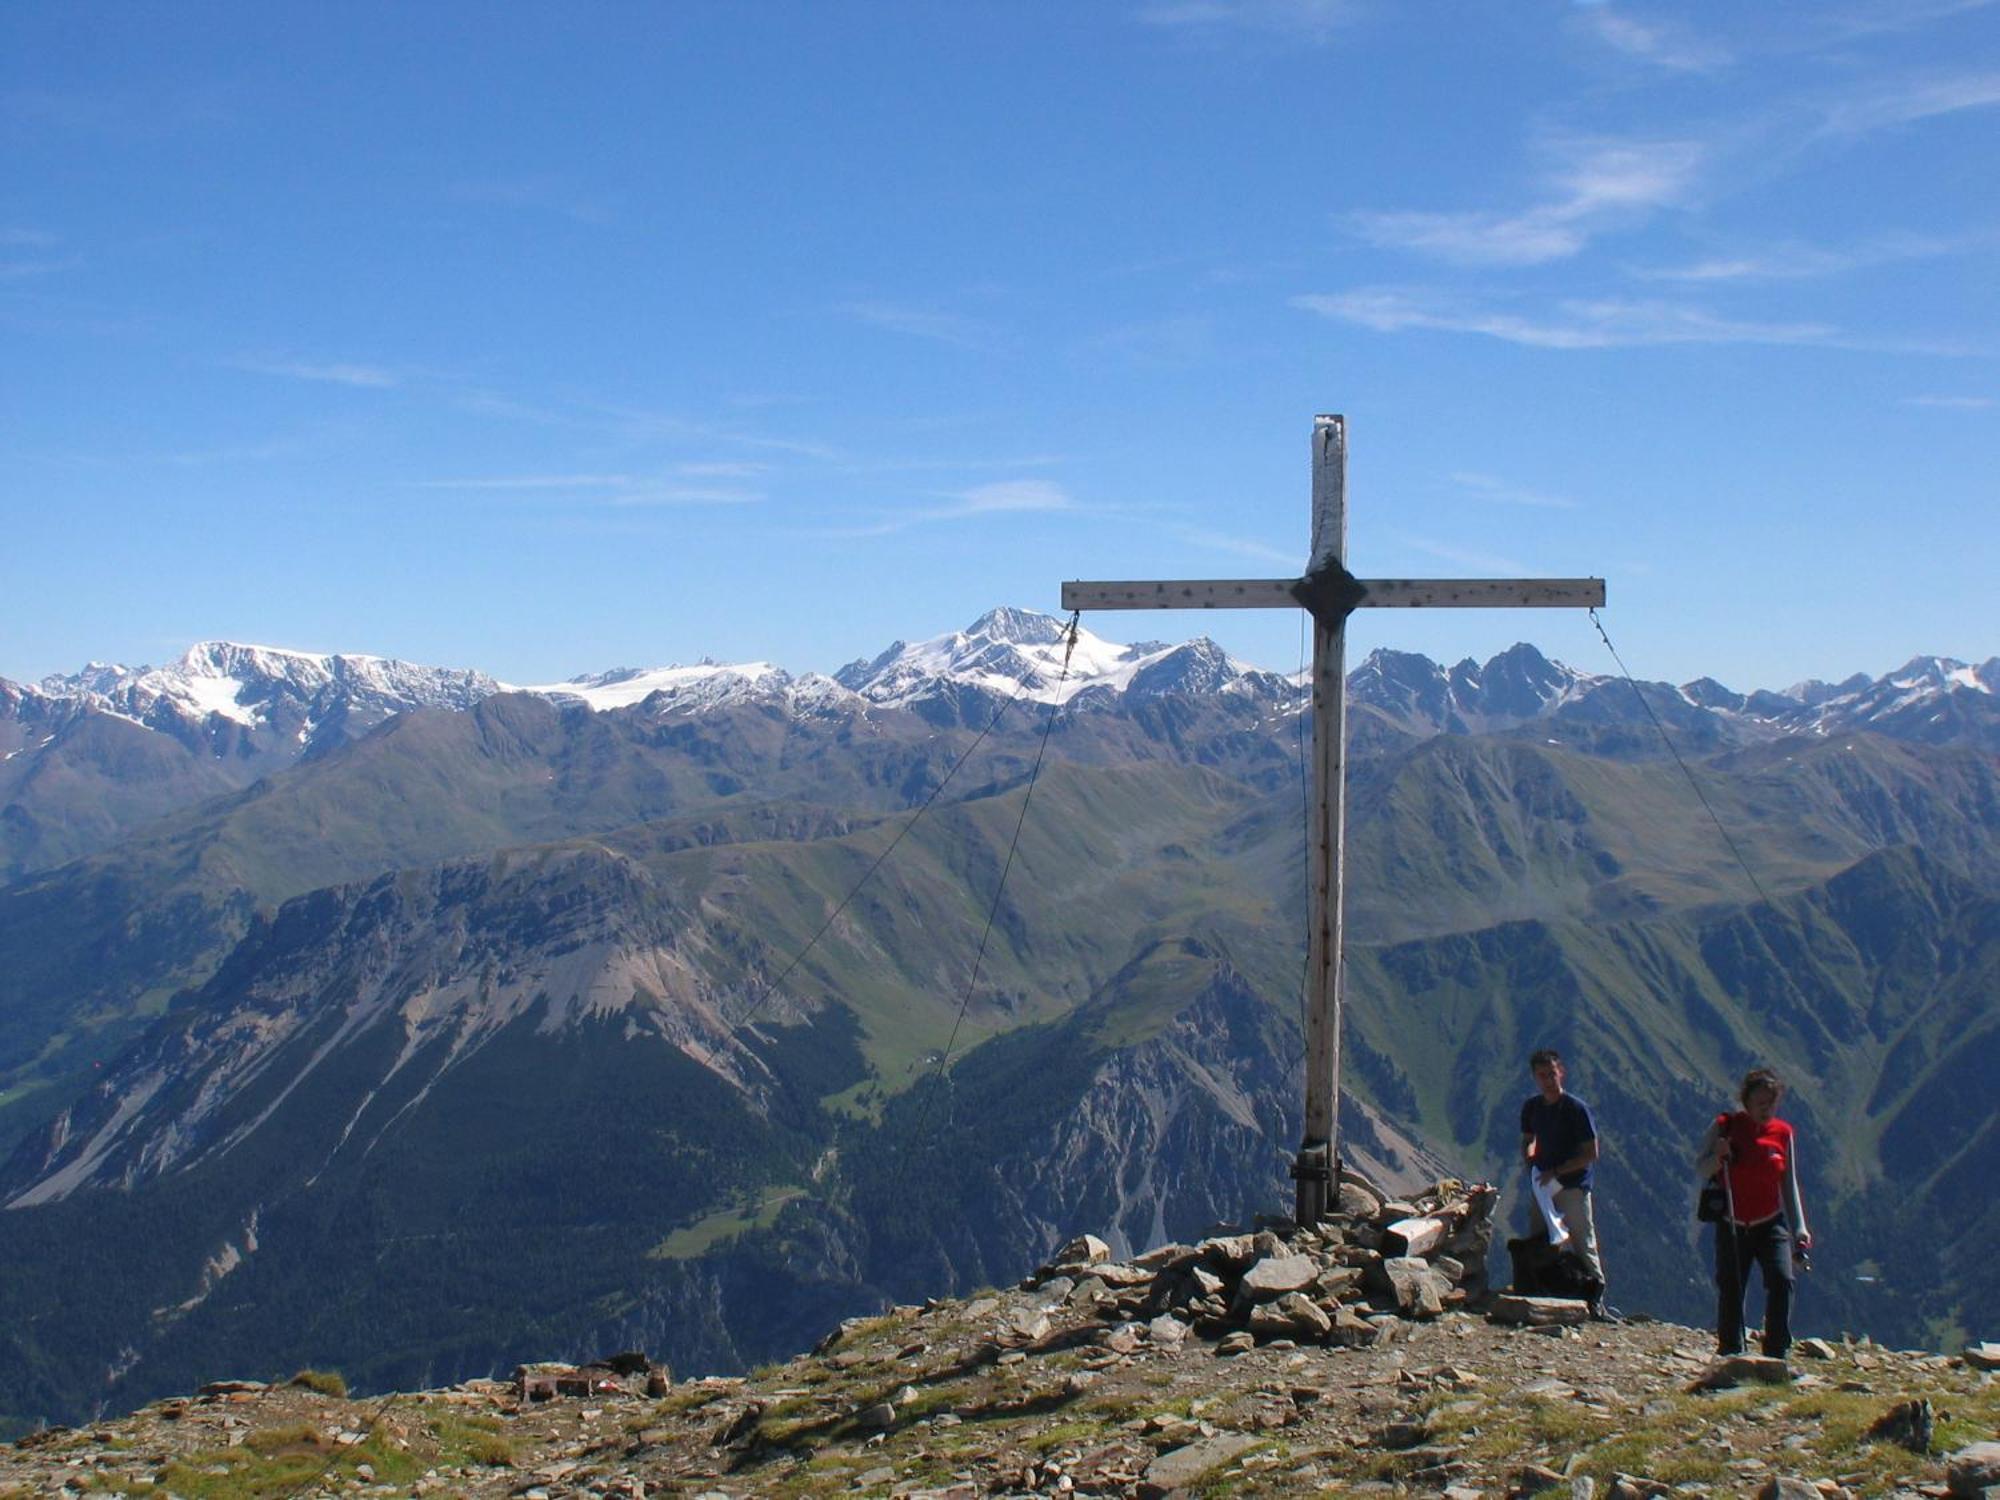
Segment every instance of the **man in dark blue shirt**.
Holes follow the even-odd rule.
[[[1522,1158],[1539,1183],[1552,1191],[1553,1202],[1573,1237],[1573,1247],[1596,1290],[1590,1299],[1591,1315],[1598,1318],[1608,1317],[1603,1300],[1604,1274],[1594,1222],[1591,1188],[1594,1164],[1600,1155],[1598,1136],[1587,1104],[1564,1090],[1566,1071],[1559,1052],[1546,1047],[1532,1054],[1529,1064],[1539,1092],[1525,1100],[1521,1110]]]

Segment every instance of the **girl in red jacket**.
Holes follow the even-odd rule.
[[[1729,1197],[1729,1219],[1716,1225],[1717,1337],[1721,1355],[1743,1352],[1743,1306],[1749,1264],[1760,1266],[1766,1302],[1762,1347],[1764,1355],[1783,1358],[1791,1344],[1790,1313],[1794,1279],[1793,1246],[1803,1253],[1813,1245],[1798,1184],[1796,1139],[1791,1126],[1775,1115],[1785,1087],[1773,1071],[1758,1068],[1745,1076],[1739,1096],[1742,1110],[1716,1118],[1705,1136],[1696,1168],[1703,1179],[1723,1171]]]

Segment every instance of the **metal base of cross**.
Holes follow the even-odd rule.
[[[1330,1214],[1336,1205],[1337,1162],[1330,1141],[1304,1141],[1290,1169],[1290,1176],[1297,1183],[1294,1221],[1302,1227],[1315,1226]]]

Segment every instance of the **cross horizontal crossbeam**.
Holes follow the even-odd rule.
[[[1358,607],[1602,607],[1606,599],[1603,579],[1544,579],[1393,579],[1355,580],[1362,592]],[[1299,607],[1302,579],[1251,579],[1243,580],[1131,581],[1070,581],[1062,584],[1061,601],[1064,610]]]

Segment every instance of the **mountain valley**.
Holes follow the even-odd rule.
[[[449,1383],[554,1354],[645,1347],[686,1371],[731,1372],[797,1351],[841,1317],[1013,1281],[1076,1232],[1104,1233],[1122,1255],[1287,1203],[1298,1112],[1304,866],[1299,689],[1202,643],[1121,647],[1085,634],[1065,670],[1060,619],[999,609],[965,630],[814,678],[763,665],[610,673],[534,690],[377,660],[200,646],[165,678],[103,667],[27,689],[1,682],[0,1252],[18,1272],[0,1291],[0,1411],[19,1422],[124,1409],[220,1373],[335,1364],[362,1389]],[[1620,1305],[1698,1323],[1708,1294],[1690,1217],[1692,1141],[1744,1067],[1768,1061],[1788,1077],[1824,1254],[1803,1306],[1816,1329],[1954,1347],[2000,1299],[2000,1216],[1980,1187],[2000,1165],[1989,1083],[2000,1057],[2000,668],[1925,659],[1888,678],[1750,694],[1580,675],[1521,645],[1482,667],[1378,652],[1352,674],[1346,1151],[1392,1187],[1459,1173],[1509,1188],[1528,1049],[1561,1045],[1608,1134],[1601,1217]],[[1661,745],[1644,705],[1665,722],[1702,795]]]

